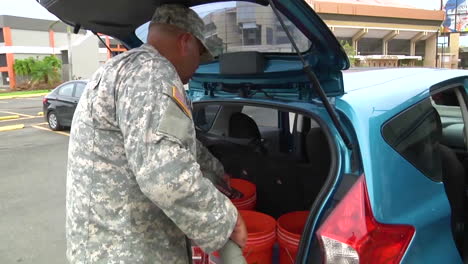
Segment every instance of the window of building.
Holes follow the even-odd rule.
[[[277,37],[276,40],[276,44],[289,44],[290,42],[288,37],[286,36],[279,36],[281,37]]]
[[[268,27],[267,29],[266,27],[266,37],[267,43],[268,45],[272,45],[273,43],[273,29]]]
[[[4,37],[4,33],[3,28],[0,28],[0,43],[1,43],[5,42]]]
[[[358,43],[358,54],[356,55],[363,55],[361,56],[370,55],[382,54],[382,39],[378,38],[362,38]]]
[[[7,63],[6,54],[0,54],[0,67],[6,67],[7,65]]]
[[[418,41],[417,43],[416,41],[415,51],[415,55],[418,56],[422,56],[424,59],[425,55],[425,51],[426,43],[425,41]]]
[[[58,94],[63,96],[67,96],[71,97],[73,94],[74,83],[68,83],[70,84],[66,84],[59,88]]]
[[[261,26],[256,24],[251,26],[246,26],[247,28],[244,27],[242,30],[243,34],[243,44],[244,46],[253,45],[260,45],[261,43]]]
[[[388,42],[388,55],[403,55],[410,56],[410,40],[400,39],[393,39]]]
[[[9,85],[9,79],[8,72],[2,72],[1,75],[3,83],[3,85]]]
[[[62,50],[61,53],[61,59],[63,64],[69,64],[68,59],[68,50]]]

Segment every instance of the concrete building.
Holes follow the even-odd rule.
[[[354,49],[358,66],[387,67],[414,66],[436,67],[436,42],[439,29],[444,18],[444,11],[422,10],[390,0],[306,0],[309,4],[325,22],[341,43],[348,42]],[[270,7],[265,7],[244,2],[237,2],[235,6],[216,11],[205,16],[204,21],[208,25],[213,43],[217,44],[224,43],[223,52],[229,51],[252,50],[278,52],[292,50],[286,35],[274,15]],[[294,37],[301,49],[305,50],[310,44],[300,31],[294,27],[290,27]],[[455,45],[455,39],[451,43]]]
[[[305,0],[326,23],[339,41],[349,43],[354,51],[355,66],[386,67],[416,66],[457,68],[459,64],[459,34],[444,34],[442,47],[437,47],[439,30],[444,19],[444,11],[416,9],[397,0]],[[70,34],[66,25],[61,22],[8,16],[0,16],[0,86],[14,87],[17,81],[13,69],[14,60],[30,57],[39,57],[54,54],[63,60],[63,79],[89,78],[99,65],[115,54],[126,50],[119,42],[109,37],[100,35],[102,42],[92,33],[81,31],[76,34]],[[270,7],[261,6],[246,2],[235,2],[213,12],[205,12],[202,16],[207,26],[207,43],[215,54],[234,51],[253,50],[265,52],[294,52],[290,42]],[[286,25],[291,32],[301,51],[306,51],[312,43],[286,18]],[[108,51],[102,41],[110,47],[112,51]],[[70,71],[70,62],[73,66]]]
[[[360,1],[346,0],[333,1],[319,0],[309,0],[309,3],[330,28],[339,40],[349,42],[353,47],[360,62],[370,66],[390,66],[396,66],[403,61],[413,65],[420,61],[420,66],[431,67],[436,67],[436,42],[441,24],[444,19],[444,12],[440,10],[426,10],[418,9],[401,3],[404,1],[378,0],[364,0]]]
[[[44,20],[2,15],[0,19],[0,87],[8,87],[12,88],[22,79],[15,75],[13,68],[15,59],[24,59],[29,57],[40,58],[50,55],[56,55],[61,59],[63,64],[62,71],[62,78],[65,82],[70,79],[89,78],[102,62],[103,63],[112,55],[93,33],[81,30],[76,34],[73,33],[71,28],[59,21]],[[99,37],[111,47],[112,52],[121,52],[125,50],[117,41],[107,36],[101,36]]]

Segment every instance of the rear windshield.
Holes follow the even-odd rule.
[[[214,56],[224,53],[232,52],[245,51],[276,52],[287,53],[295,52],[286,34],[282,28],[271,7],[248,2],[236,1],[231,2],[214,3],[195,6],[191,8],[196,11],[205,22],[205,36],[208,47]],[[286,25],[301,51],[306,51],[310,46],[310,42],[293,23],[283,16]],[[136,34],[145,44],[149,23],[145,23],[136,30]]]

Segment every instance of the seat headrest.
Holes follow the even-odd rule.
[[[435,135],[439,141],[442,139],[442,124],[440,116],[438,112],[434,107],[433,109],[433,113],[436,124],[436,132],[435,130],[436,135]]]
[[[237,138],[252,139],[261,139],[261,135],[257,125],[254,120],[247,115],[239,112],[238,112],[231,115],[229,123],[229,137]]]
[[[330,151],[327,139],[323,131],[320,127],[312,127],[309,131],[306,136],[306,152],[308,160],[317,164],[321,164],[323,166],[328,166],[330,163]]]

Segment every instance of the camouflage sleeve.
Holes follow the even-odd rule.
[[[230,175],[225,174],[223,166],[221,162],[214,156],[211,153],[201,142],[197,140],[196,142],[197,156],[197,161],[199,164],[204,177],[210,180],[216,187],[220,191],[226,196],[231,199],[234,198],[240,198],[244,195],[237,190],[231,187],[230,182]]]
[[[199,165],[187,144],[187,138],[181,137],[187,128],[193,127],[192,121],[180,111],[170,97],[162,92],[164,88],[182,84],[175,83],[181,81],[174,75],[174,71],[163,72],[166,68],[170,69],[171,65],[157,65],[153,62],[148,65],[144,64],[128,76],[122,91],[118,91],[117,108],[116,112],[124,139],[125,148],[127,159],[142,192],[160,208],[186,235],[207,252],[211,252],[220,248],[226,243],[234,228],[237,218],[237,210],[226,196],[217,190],[209,180],[203,177]],[[169,118],[168,112],[177,110],[176,115]]]
[[[213,156],[209,150],[199,141],[197,139],[196,143],[197,161],[199,163],[201,171],[203,172],[204,177],[210,180],[214,184],[225,182],[224,174],[224,170],[223,166],[219,160]]]

